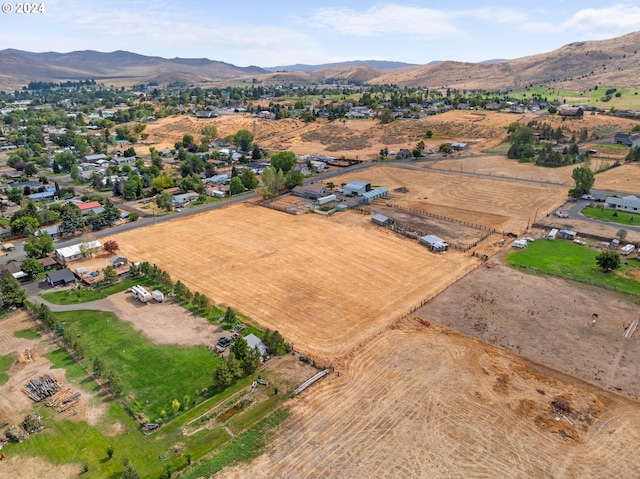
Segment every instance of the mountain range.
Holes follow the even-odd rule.
[[[299,64],[264,68],[256,66],[240,67],[228,63],[206,59],[166,58],[141,55],[125,51],[106,53],[88,50],[65,53],[35,53],[12,49],[0,50],[0,90],[11,91],[34,81],[50,81],[55,82],[90,79],[119,86],[153,82],[163,85],[175,82],[197,85],[203,85],[255,79],[270,84],[291,84],[308,85],[322,83],[330,79],[334,81],[376,84],[395,84],[401,86],[448,87],[463,89],[518,89],[531,85],[578,91],[596,86],[636,87],[640,82],[640,55],[637,50],[640,43],[640,31],[612,39],[571,43],[551,52],[508,60],[490,60],[479,63],[467,63],[452,61],[435,61],[425,65],[413,65],[400,62],[370,60],[318,65]]]

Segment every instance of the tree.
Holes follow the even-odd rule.
[[[227,361],[223,361],[216,370],[215,375],[215,380],[218,386],[222,389],[228,387],[232,383],[234,378]]]
[[[575,198],[579,198],[584,194],[588,194],[590,190],[593,186],[595,179],[593,171],[589,168],[584,166],[575,168],[572,173],[572,177],[575,182],[575,187],[569,191],[569,196]]]
[[[392,111],[390,107],[385,107],[382,112],[380,116],[380,120],[382,124],[386,124],[394,121],[396,119],[395,118]]]
[[[243,151],[248,151],[251,149],[252,143],[254,139],[254,135],[250,131],[245,129],[240,129],[236,134],[231,137],[232,142]]]
[[[285,184],[286,188],[290,190],[297,186],[302,186],[304,182],[304,176],[301,171],[297,170],[291,170],[286,174],[285,179]]]
[[[118,243],[114,240],[107,240],[103,245],[103,249],[109,253],[114,254],[118,251],[119,247]]]
[[[16,278],[7,270],[5,270],[0,277],[0,293],[2,297],[2,305],[6,308],[13,306],[22,306],[27,296],[26,292],[21,286]]]
[[[66,236],[73,235],[78,231],[82,231],[84,227],[81,210],[74,204],[69,202],[62,206],[60,216],[61,222],[58,228],[59,236]]]
[[[104,282],[108,284],[111,284],[117,282],[118,277],[117,273],[115,269],[112,265],[107,265],[103,270],[104,278]]]
[[[44,265],[36,259],[32,258],[29,258],[22,263],[21,270],[31,278],[31,279],[35,279],[38,275],[44,271]]]
[[[122,479],[140,479],[140,477],[134,468],[130,465],[128,465],[124,471],[122,475]]]
[[[112,458],[114,454],[114,450],[113,446],[108,446],[106,450],[107,455],[110,460]]]
[[[167,212],[173,210],[173,195],[168,192],[162,192],[157,194],[155,198],[156,204],[159,208],[163,209]]]
[[[270,161],[271,167],[277,170],[281,170],[285,175],[296,165],[297,161],[295,154],[289,151],[284,151],[272,155]]]
[[[210,143],[218,137],[218,133],[217,128],[215,125],[206,125],[201,128],[202,141],[206,143]]]
[[[280,347],[284,345],[284,337],[277,331],[272,331],[267,329],[264,334],[262,341],[272,353],[276,353]]]
[[[124,183],[123,194],[124,199],[129,200],[134,200],[138,198],[139,189],[141,190],[140,184],[136,178],[130,178]]]
[[[286,185],[286,180],[281,170],[276,170],[271,167],[264,169],[262,176],[262,181],[264,186],[263,193],[263,198],[270,198],[274,197],[278,195],[285,189]]]
[[[258,160],[262,158],[262,152],[258,144],[254,143],[252,151],[252,160]]]
[[[13,235],[28,234],[33,234],[37,229],[39,225],[39,221],[35,218],[30,216],[23,216],[14,220],[10,224],[10,228]]]
[[[619,229],[616,236],[618,237],[620,242],[622,242],[626,239],[628,232],[626,229]]]
[[[98,246],[92,241],[89,240],[81,242],[79,248],[84,257],[89,257],[87,258],[93,257],[93,254],[96,254],[99,250]]]
[[[224,317],[224,321],[230,324],[236,321],[236,315],[235,313],[232,309],[231,307],[227,307]]]
[[[242,183],[246,189],[251,190],[255,189],[259,186],[259,182],[253,170],[249,168],[245,168],[240,176]]]
[[[24,244],[24,249],[28,258],[42,258],[54,251],[54,247],[53,240],[50,234],[46,232],[43,232],[37,235],[33,234],[28,237]]]
[[[177,299],[182,302],[190,302],[193,296],[189,289],[178,279],[174,287],[174,292]]]
[[[59,166],[61,172],[70,173],[72,166],[76,165],[76,158],[73,154],[66,152],[56,154],[54,162]]]
[[[99,214],[100,220],[103,225],[110,226],[121,218],[121,213],[117,206],[113,202],[110,198],[105,198],[103,202],[103,206],[104,210]]]
[[[236,177],[231,178],[229,185],[230,190],[230,194],[233,195],[239,194],[244,192],[245,188],[245,187],[240,177],[236,176]]]
[[[241,336],[235,340],[230,349],[234,356],[236,358],[240,361],[244,362],[245,359],[249,350],[248,342]]]
[[[24,192],[22,188],[20,188],[12,187],[7,193],[7,197],[9,201],[13,201],[12,202],[19,205],[22,201],[24,197]]]
[[[431,130],[427,130],[425,134],[425,136],[427,139],[431,139],[433,136],[433,131]]]
[[[194,144],[194,139],[193,135],[189,134],[184,134],[183,136],[182,143],[184,147],[188,149],[189,146]]]
[[[451,154],[453,151],[452,145],[448,143],[444,143],[439,146],[439,151],[445,154]]]
[[[596,255],[596,262],[599,267],[605,272],[609,272],[616,269],[620,268],[621,262],[620,255],[614,251],[605,251]]]
[[[104,365],[101,359],[97,357],[93,359],[92,366],[92,370],[95,375],[99,377],[103,374],[104,370]]]
[[[174,186],[174,180],[168,176],[162,175],[153,179],[151,183],[151,187],[157,192],[161,192],[165,189],[170,188]]]
[[[30,434],[37,432],[43,429],[44,424],[40,416],[37,413],[33,412],[27,415],[23,420],[22,425],[23,429]]]
[[[244,368],[247,373],[250,374],[254,372],[259,368],[261,361],[261,355],[260,350],[256,347],[252,348],[249,348],[247,352],[246,356],[244,360]]]

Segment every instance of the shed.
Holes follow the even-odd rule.
[[[444,252],[448,249],[448,244],[443,239],[438,237],[434,235],[425,235],[420,238],[420,243],[428,247],[431,251],[436,252]]]
[[[379,187],[366,192],[362,195],[361,202],[364,203],[370,203],[379,198],[386,197],[388,194],[388,190],[383,187]]]
[[[261,355],[264,356],[267,354],[268,350],[267,346],[258,337],[253,334],[246,335],[244,338],[250,348],[257,347]]]
[[[123,267],[124,266],[128,264],[128,262],[127,258],[121,255],[116,255],[109,259],[110,264],[115,268]]]
[[[66,285],[75,283],[77,281],[76,278],[70,269],[65,268],[60,270],[54,271],[47,273],[46,278],[51,286],[56,286],[60,285],[64,286]]]
[[[574,240],[577,236],[577,232],[570,230],[563,229],[558,231],[558,237],[562,239]]]
[[[450,144],[453,150],[459,151],[463,150],[468,149],[469,146],[468,143],[460,142],[454,142]]]
[[[361,196],[366,192],[371,190],[371,184],[363,181],[356,180],[352,180],[344,186],[343,191],[345,195],[357,196]]]
[[[381,213],[377,213],[373,215],[372,219],[373,223],[382,226],[386,227],[392,224],[392,220],[384,215],[380,214]]]

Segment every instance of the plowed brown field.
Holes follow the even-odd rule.
[[[619,167],[608,170],[596,176],[594,188],[604,190],[640,195],[640,164],[635,163],[633,164],[626,164]]]
[[[443,290],[478,264],[475,258],[453,251],[443,254],[433,254],[417,242],[400,237],[371,223],[370,217],[351,212],[328,217],[310,214],[295,216],[251,204],[242,204],[124,233],[116,237],[122,253],[132,260],[145,260],[158,265],[183,282],[193,291],[204,293],[216,303],[228,305],[250,316],[262,326],[279,330],[297,349],[325,364],[351,351],[359,344],[428,298]]]
[[[640,444],[640,419],[635,402],[523,360],[513,355],[435,325],[426,327],[416,322],[407,322],[397,329],[388,331],[357,352],[339,372],[314,387],[293,403],[289,419],[267,453],[250,464],[223,471],[220,477],[237,479],[246,477],[263,478],[462,478],[547,478],[636,477],[640,468],[633,458]],[[568,400],[571,412],[556,411],[551,403],[558,395]]]

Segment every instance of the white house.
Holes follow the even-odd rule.
[[[630,212],[636,212],[640,211],[640,199],[634,195],[630,195],[620,198],[612,196],[608,196],[605,201],[605,205],[604,205],[606,209],[612,209]]]
[[[86,257],[85,254],[86,251],[94,250],[99,251],[103,248],[99,241],[95,240],[87,243],[81,243],[62,248],[55,250],[55,256],[59,259],[65,263],[77,260]]]

